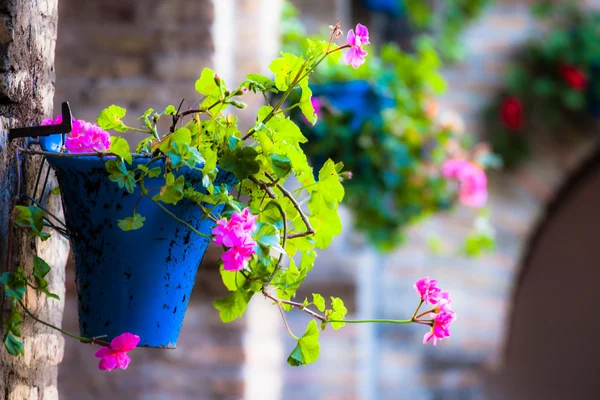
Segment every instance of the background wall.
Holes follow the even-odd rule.
[[[376,255],[350,227],[351,215],[344,214],[344,233],[319,259],[311,280],[299,297],[314,291],[344,298],[352,315],[399,319],[412,314],[415,296],[412,283],[421,276],[432,275],[453,295],[458,318],[452,337],[435,347],[421,345],[422,327],[347,327],[334,334],[327,329],[323,337],[320,362],[305,368],[295,369],[285,366],[285,355],[294,347],[272,306],[256,297],[242,322],[223,326],[209,302],[219,296],[219,278],[215,268],[218,253],[210,252],[200,275],[176,351],[137,350],[131,369],[103,375],[94,370],[93,349],[68,340],[59,380],[61,395],[64,399],[164,399],[347,399],[472,399],[482,397],[485,377],[500,371],[515,278],[529,239],[543,210],[559,186],[597,145],[594,136],[573,136],[559,144],[538,140],[537,150],[531,162],[518,171],[492,174],[490,184],[492,219],[497,230],[498,252],[473,261],[460,256],[460,237],[470,229],[468,211],[437,218],[412,231],[407,245],[387,256]],[[148,0],[90,1],[60,0],[55,104],[68,99],[77,117],[94,120],[101,108],[114,103],[127,107],[132,117],[151,106],[158,108],[183,98],[194,103],[193,83],[204,66],[214,66],[228,81],[239,82],[248,71],[264,71],[271,54],[277,49],[275,17],[279,3],[272,0]],[[515,49],[537,30],[527,11],[529,2],[502,0],[464,33],[469,55],[465,62],[444,71],[450,87],[441,104],[462,113],[469,129],[484,136],[477,121],[483,108],[501,84],[501,77]],[[371,16],[352,14],[354,6],[350,0],[296,0],[313,31],[341,19],[345,30]],[[444,254],[435,256],[429,253],[426,242],[433,231],[447,243]],[[66,327],[76,328],[73,285],[67,297]],[[298,312],[289,319],[296,332],[302,330],[308,320]],[[341,281],[335,286],[329,282],[333,276]],[[599,0],[587,2],[599,6]]]

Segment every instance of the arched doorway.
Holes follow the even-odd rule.
[[[510,399],[600,399],[600,366],[597,361],[600,357],[600,347],[594,343],[600,332],[600,322],[595,310],[598,304],[600,275],[600,236],[597,231],[600,223],[600,152],[596,152],[563,187],[548,208],[547,214],[534,235],[525,258],[513,301],[513,311],[504,362],[500,374],[491,380],[486,398],[499,400]]]

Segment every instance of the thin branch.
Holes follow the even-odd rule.
[[[305,312],[315,318],[323,322],[328,322],[326,317],[323,316],[314,311],[311,310],[304,306],[303,304],[291,301],[283,300],[279,299],[268,292],[268,288],[263,288],[263,295],[276,303],[280,305],[283,304],[289,305],[299,309]]]
[[[288,332],[295,340],[299,340],[299,339],[292,331],[289,325],[285,316],[283,308],[280,303],[279,305],[278,303],[278,307],[282,318],[284,322],[285,326],[288,331]]]
[[[70,333],[38,318],[19,300],[18,302],[23,309],[31,318],[40,323],[44,325],[60,332],[67,336],[81,341],[85,343],[93,343],[102,346],[110,347],[110,343],[92,338],[81,337]]]
[[[161,209],[175,220],[188,228],[193,232],[199,236],[202,237],[210,239],[213,237],[208,235],[203,234],[200,232],[195,228],[188,223],[184,221],[179,218],[156,200],[152,197],[146,194],[144,195],[147,197],[160,207]]]
[[[286,242],[287,238],[287,217],[285,212],[280,204],[276,202],[273,202],[278,209],[282,217],[283,221],[283,230],[282,247],[285,251]],[[272,281],[278,272],[281,268],[281,263],[283,259],[284,253],[281,253],[278,260],[274,270],[265,284],[265,286],[269,286]]]
[[[291,201],[294,206],[298,211],[300,215],[302,220],[306,226],[306,231],[302,233],[291,234],[287,236],[288,239],[313,235],[315,232],[310,223],[307,216],[301,208],[301,207],[291,193],[280,184],[276,182],[275,186],[282,192],[282,194],[286,197]],[[267,172],[265,172],[266,176],[274,182],[277,181]]]
[[[259,180],[253,176],[249,176],[248,179],[263,189],[263,190],[270,198],[275,199],[277,198],[276,194],[273,191],[266,183]]]

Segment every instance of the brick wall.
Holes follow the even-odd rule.
[[[414,302],[412,282],[424,275],[436,276],[453,294],[459,318],[452,338],[433,348],[420,345],[423,330],[418,327],[347,327],[337,333],[324,332],[320,363],[296,370],[284,365],[285,354],[294,347],[270,305],[255,299],[244,322],[222,327],[209,303],[217,294],[218,275],[214,274],[215,256],[202,267],[213,271],[198,283],[176,351],[136,351],[136,367],[119,374],[100,374],[93,369],[93,349],[68,340],[59,383],[63,399],[140,398],[275,399],[468,399],[480,397],[483,377],[500,364],[505,328],[515,276],[529,236],[550,197],[596,144],[584,139],[558,145],[540,140],[533,160],[518,171],[492,174],[490,185],[492,215],[498,236],[498,252],[474,261],[456,255],[460,244],[458,236],[469,230],[469,213],[461,209],[453,215],[436,218],[412,231],[409,243],[388,256],[376,255],[355,232],[350,231],[351,215],[344,215],[345,233],[322,255],[306,290],[344,297],[353,316],[401,318],[411,314]],[[100,108],[113,103],[129,108],[132,116],[151,106],[160,106],[182,99],[195,99],[192,83],[204,66],[215,66],[227,79],[238,83],[247,71],[265,70],[269,55],[277,46],[269,29],[276,29],[271,0],[200,0],[192,2],[180,0],[108,0],[103,2],[60,0],[56,103],[69,99],[78,118],[95,119]],[[536,31],[524,1],[501,1],[464,34],[470,55],[464,63],[444,71],[451,87],[442,103],[460,112],[473,130],[480,134],[479,112],[501,83],[501,74],[516,46]],[[334,0],[298,1],[313,30],[338,18],[354,23],[365,16],[349,17],[350,1]],[[429,255],[425,240],[431,232],[446,239],[446,253],[438,256]],[[297,312],[289,319],[295,331],[300,332],[308,320]],[[75,312],[71,288],[65,326],[73,328]],[[331,276],[342,277],[340,285],[330,285]],[[255,23],[263,13],[269,22]],[[211,32],[217,33],[217,40],[211,40]]]
[[[434,276],[453,296],[458,319],[453,330],[453,336],[436,347],[421,345],[424,328],[388,326],[351,328],[336,335],[325,335],[319,363],[301,370],[285,370],[285,390],[295,394],[289,398],[332,399],[462,399],[484,398],[483,387],[486,377],[494,374],[501,366],[514,285],[527,244],[546,206],[561,185],[577,167],[598,145],[593,137],[573,136],[559,144],[544,140],[542,131],[534,135],[535,151],[532,160],[517,171],[495,172],[490,175],[490,206],[497,235],[497,252],[475,260],[469,260],[460,255],[461,238],[469,231],[473,215],[467,210],[457,210],[454,214],[437,217],[412,230],[407,244],[388,255],[375,255],[348,226],[352,225],[348,216],[344,221],[345,233],[333,243],[332,248],[320,254],[314,275],[326,280],[343,270],[350,283],[346,287],[345,298],[356,293],[356,308],[351,309],[355,315],[382,318],[403,318],[411,315],[415,305],[413,282],[424,275]],[[463,36],[469,54],[465,61],[444,71],[450,89],[441,100],[442,106],[459,111],[471,131],[483,137],[481,113],[502,83],[502,74],[518,46],[537,32],[535,21],[528,14],[528,1],[503,1],[489,9],[482,18],[467,29]],[[446,244],[444,254],[435,256],[429,253],[426,242],[430,233],[442,238]],[[369,18],[364,15],[354,15],[349,26]],[[336,295],[345,295],[341,287],[329,289]],[[587,1],[588,6],[600,6],[599,1]],[[313,22],[314,12],[307,19]]]

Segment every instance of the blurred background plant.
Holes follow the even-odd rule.
[[[506,74],[504,87],[487,110],[488,131],[494,151],[500,155],[507,166],[512,167],[528,159],[531,154],[531,132],[535,126],[542,126],[547,134],[554,134],[559,141],[567,132],[582,131],[582,127],[594,117],[600,116],[600,43],[597,36],[600,31],[600,14],[588,10],[584,12],[574,3],[556,3],[545,1],[532,6],[532,13],[547,26],[543,35],[527,42]]]
[[[493,0],[362,0],[364,8],[370,12],[379,13],[392,20],[387,24],[394,24],[393,20],[404,16],[408,18],[410,29],[417,31],[428,31],[434,34],[436,41],[436,47],[444,60],[456,62],[463,58],[465,54],[465,48],[458,37],[468,24],[481,15],[486,6],[492,3]]]
[[[389,251],[403,243],[406,226],[415,224],[436,213],[450,210],[458,201],[459,185],[441,172],[446,161],[453,159],[469,160],[483,169],[499,165],[498,160],[488,150],[487,146],[475,146],[474,138],[464,132],[464,123],[459,115],[449,110],[441,111],[434,97],[444,92],[447,85],[440,72],[442,63],[432,38],[423,36],[414,41],[414,53],[403,52],[396,44],[383,44],[378,55],[370,54],[365,64],[358,69],[343,68],[338,64],[328,64],[317,72],[310,87],[313,92],[313,103],[320,120],[312,127],[299,111],[291,115],[307,127],[307,133],[311,139],[304,149],[316,168],[327,159],[344,160],[345,170],[351,172],[351,179],[345,180],[346,203],[354,215],[355,226],[380,250]],[[283,39],[286,50],[307,52],[300,39],[305,31],[294,7],[287,2],[284,10]],[[479,223],[466,241],[464,249],[467,255],[475,255],[494,248],[493,229],[480,229],[483,224]],[[483,208],[478,219],[486,219],[488,214]],[[483,207],[482,202],[474,207]]]

